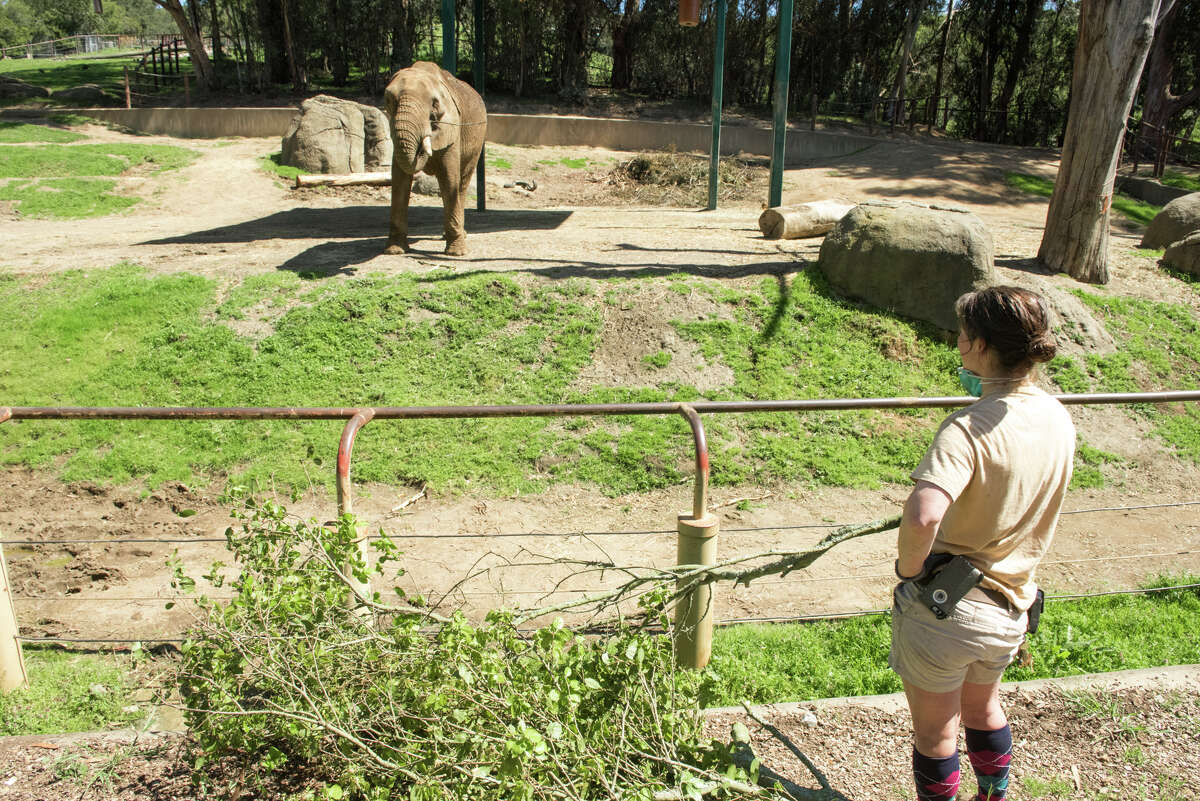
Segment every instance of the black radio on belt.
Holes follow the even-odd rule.
[[[919,601],[931,610],[938,619],[945,619],[962,598],[982,580],[983,574],[970,563],[966,558],[943,553],[929,555],[925,561],[921,576],[914,582],[920,590]]]

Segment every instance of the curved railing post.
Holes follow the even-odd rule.
[[[339,517],[353,514],[353,500],[350,467],[353,448],[357,432],[375,416],[375,410],[368,408],[357,411],[345,424],[339,444],[337,459],[337,500]],[[370,597],[369,582],[360,582],[354,577],[349,565],[345,565],[343,571],[357,594],[362,597]],[[359,555],[364,565],[369,564],[369,551],[366,538],[358,538]],[[348,600],[352,606],[356,599],[352,597]]]
[[[0,546],[0,694],[26,686],[27,679],[19,637],[19,631],[2,546]],[[7,407],[0,407],[0,424],[12,418],[12,409]]]
[[[692,430],[695,449],[695,479],[692,514],[678,516],[677,566],[711,566],[716,564],[719,519],[708,512],[709,459],[705,433],[700,416],[691,406],[680,404],[677,411],[688,420]],[[714,590],[712,582],[704,582],[697,585],[677,599],[675,613],[674,648],[677,665],[690,668],[703,668],[710,660],[712,645]],[[685,583],[682,579],[676,586],[681,589]]]

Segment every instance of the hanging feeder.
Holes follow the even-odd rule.
[[[699,23],[700,0],[679,0],[679,12],[678,16],[679,24],[686,27],[696,27]]]

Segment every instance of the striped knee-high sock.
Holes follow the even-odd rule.
[[[928,758],[913,748],[913,771],[918,801],[952,801],[958,793],[960,778],[960,769],[958,752],[946,758]]]
[[[978,781],[979,789],[976,801],[1000,801],[1005,798],[1008,786],[1012,747],[1012,736],[1010,727],[1006,725],[1001,729],[990,731],[965,728],[965,739],[970,760]]]

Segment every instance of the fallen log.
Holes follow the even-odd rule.
[[[763,211],[758,220],[759,227],[766,239],[792,239],[821,236],[829,232],[840,218],[854,208],[854,204],[847,204],[835,201],[813,201],[796,205],[775,207]]]
[[[391,186],[391,171],[343,174],[307,174],[297,175],[295,181],[295,188],[318,186],[352,186],[357,185],[380,186]]]

